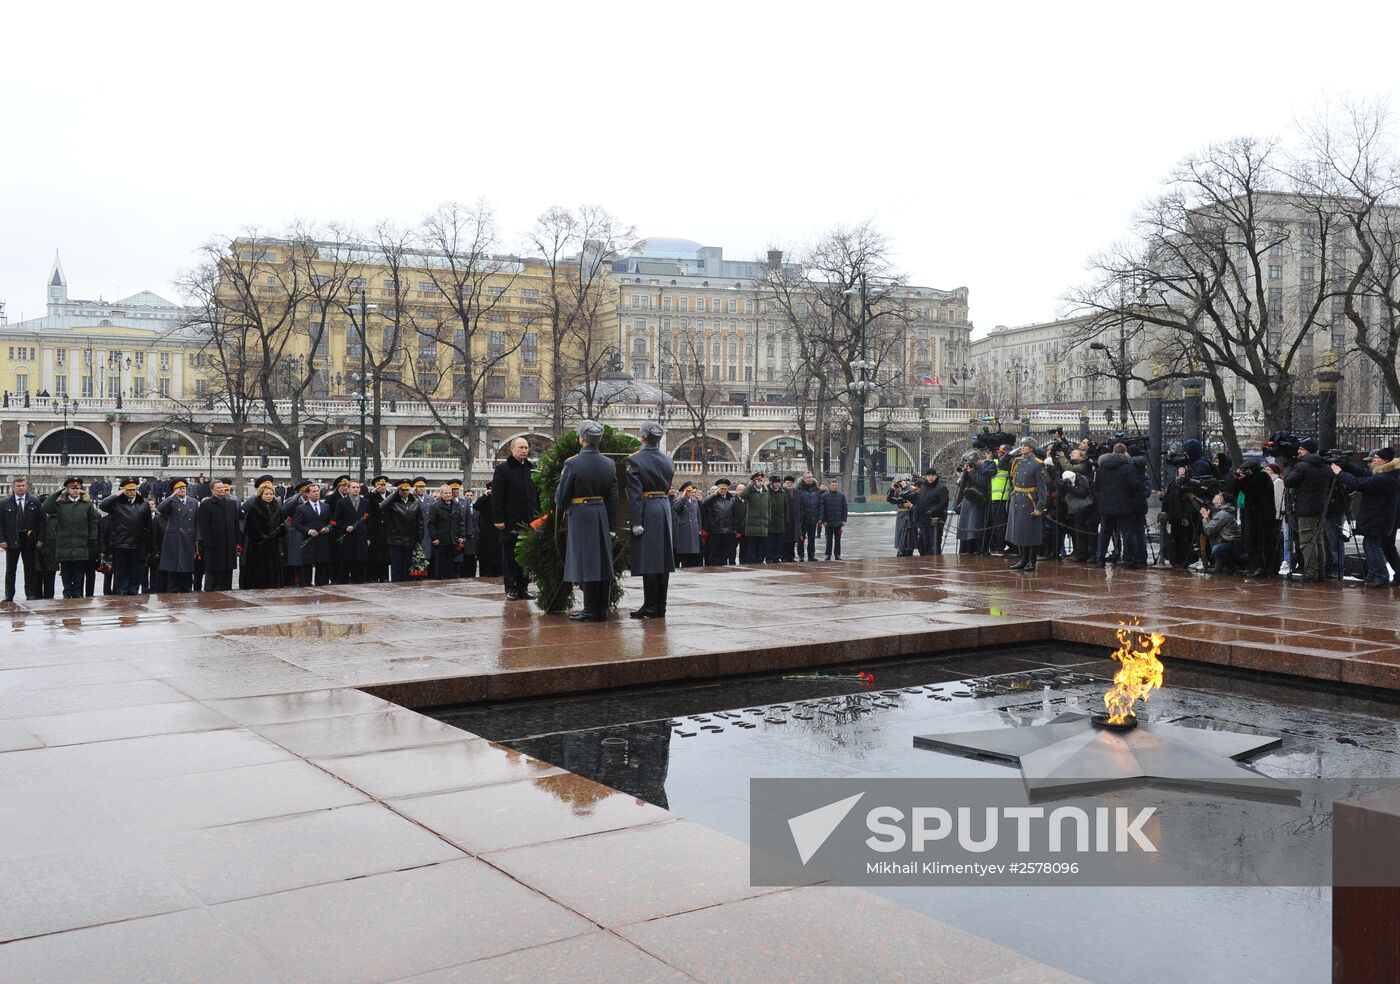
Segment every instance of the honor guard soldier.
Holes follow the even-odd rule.
[[[665,617],[669,575],[675,569],[671,505],[669,491],[674,472],[673,460],[658,446],[665,432],[657,422],[645,421],[639,431],[644,446],[627,459],[626,476],[633,536],[630,548],[630,564],[632,575],[642,576],[644,599],[642,607],[631,612],[630,617],[640,619]]]
[[[615,465],[597,449],[603,435],[603,427],[595,421],[585,420],[578,427],[581,451],[564,462],[556,494],[556,512],[559,520],[568,519],[564,579],[583,588],[583,608],[569,616],[577,622],[606,622],[613,573],[612,539],[616,520],[618,486]]]

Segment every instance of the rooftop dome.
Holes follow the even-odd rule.
[[[635,256],[659,258],[694,258],[703,248],[702,244],[687,239],[658,237],[649,237],[634,244],[629,252]]]
[[[659,403],[672,400],[663,391],[635,378],[629,373],[619,369],[611,369],[601,374],[594,388],[592,404],[596,407],[652,403]],[[582,388],[575,388],[565,395],[566,401],[583,403],[585,394]]]

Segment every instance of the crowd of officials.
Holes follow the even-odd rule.
[[[1223,453],[1212,457],[1194,440],[1168,459],[1170,480],[1159,490],[1141,449],[1119,441],[1106,450],[1056,439],[1042,447],[1029,436],[1009,446],[969,452],[951,486],[931,466],[919,481],[895,481],[886,498],[897,509],[894,550],[900,556],[941,554],[948,526],[954,526],[958,553],[1017,556],[1012,569],[1031,571],[1046,558],[1141,569],[1151,560],[1175,569],[1263,578],[1287,574],[1317,581],[1348,575],[1375,587],[1400,586],[1400,463],[1390,447],[1363,454],[1320,453],[1315,440],[1277,441],[1235,466]],[[26,598],[68,597],[113,594],[216,590],[246,588],[501,576],[508,599],[530,599],[528,579],[516,560],[516,538],[542,514],[526,440],[517,439],[479,495],[454,480],[431,490],[425,477],[392,481],[380,475],[363,486],[345,474],[325,484],[301,480],[288,488],[262,475],[244,500],[220,480],[128,479],[115,483],[67,478],[61,489],[39,497],[18,477],[0,507],[0,549],[7,555],[5,601],[14,601],[21,571]],[[690,481],[672,484],[668,458],[638,505],[667,507],[669,521],[659,568],[810,561],[839,559],[850,507],[837,481],[754,472],[747,483],[720,479],[703,492]],[[644,451],[658,454],[658,434],[643,433]],[[1148,533],[1154,495],[1158,505],[1156,537]],[[1359,537],[1363,550],[1347,549]]]
[[[1161,489],[1153,482],[1147,454],[1121,440],[1099,454],[1087,439],[1074,446],[1061,437],[1042,446],[1027,436],[1011,447],[972,451],[964,459],[952,488],[930,467],[920,482],[896,481],[887,500],[899,509],[894,544],[899,555],[941,553],[950,515],[955,515],[959,553],[1017,555],[1013,569],[1035,570],[1038,560],[1066,558],[1080,563],[1140,568],[1152,561],[1177,569],[1260,578],[1289,575],[1315,581],[1349,576],[1375,587],[1400,586],[1400,562],[1395,543],[1400,524],[1400,462],[1388,446],[1364,454],[1319,452],[1317,441],[1284,436],[1235,464],[1223,453],[1210,457],[1198,441],[1189,440],[1167,460],[1170,478]],[[1156,497],[1156,536],[1149,536],[1149,516]],[[1148,558],[1152,540],[1161,546],[1155,557]],[[1347,549],[1359,537],[1363,550]]]

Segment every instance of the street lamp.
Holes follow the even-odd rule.
[[[26,448],[28,463],[28,472],[32,480],[33,470],[32,459],[36,436],[32,429],[27,429],[23,436]]]
[[[367,304],[365,300],[365,290],[360,288],[350,290],[352,303],[347,309],[352,322],[352,326],[358,331],[360,343],[360,370],[358,375],[359,387],[358,393],[359,411],[359,479],[362,485],[366,481],[367,469],[366,451],[367,371],[367,320],[369,311],[378,309],[378,304]],[[353,303],[353,298],[356,294],[360,295],[358,304]],[[360,314],[359,320],[355,317],[357,308]]]
[[[876,385],[867,379],[866,372],[875,366],[866,359],[866,328],[868,316],[868,295],[866,273],[859,274],[858,288],[849,288],[841,292],[846,295],[856,295],[859,299],[858,329],[859,333],[859,358],[851,363],[850,367],[857,378],[848,385],[848,389],[857,399],[857,446],[858,468],[856,494],[857,501],[864,501],[866,493],[866,463],[864,441],[866,398],[868,394],[874,391]]]
[[[53,409],[56,415],[62,414],[63,424],[60,463],[65,468],[69,465],[68,432],[68,420],[70,412],[70,400],[63,398],[53,405]],[[76,415],[77,409],[77,401],[73,400],[71,404],[71,412]]]
[[[1128,395],[1128,373],[1126,359],[1126,338],[1120,321],[1119,352],[1117,360],[1105,344],[1098,342],[1090,343],[1089,349],[1103,352],[1108,360],[1118,381],[1119,387],[1119,414],[1121,425],[1126,428],[1129,414]]]

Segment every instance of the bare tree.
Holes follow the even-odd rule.
[[[551,403],[551,425],[556,435],[564,432],[566,418],[571,412],[585,418],[600,413],[600,377],[623,358],[620,337],[611,335],[609,302],[616,302],[609,275],[615,254],[635,232],[601,207],[586,205],[573,211],[554,205],[539,216],[528,238],[531,250],[541,257],[547,277],[544,292],[539,299],[540,323],[549,348]]]
[[[1324,307],[1334,275],[1340,218],[1322,199],[1300,196],[1286,179],[1281,151],[1275,142],[1239,137],[1187,158],[1170,176],[1168,190],[1145,207],[1137,222],[1133,239],[1095,259],[1096,282],[1072,296],[1076,307],[1086,316],[1085,331],[1098,333],[1121,321],[1138,351],[1159,367],[1158,380],[1203,375],[1211,389],[1231,454],[1241,453],[1226,376],[1242,380],[1259,394],[1266,430],[1285,426],[1303,361],[1299,354],[1312,342],[1314,329],[1325,323]],[[1272,269],[1290,247],[1292,226],[1308,273],[1301,278],[1292,298]]]
[[[177,283],[191,312],[174,331],[199,338],[196,372],[206,385],[203,399],[177,401],[172,417],[175,425],[205,432],[210,445],[220,429],[230,439],[234,454],[234,483],[242,487],[252,414],[258,403],[258,382],[262,377],[261,348],[254,344],[255,334],[248,331],[238,307],[224,303],[220,293],[221,263],[226,254],[225,247],[210,242],[201,250],[203,261],[181,274]],[[213,427],[211,410],[223,411],[228,417],[227,428]]]
[[[442,318],[421,311],[408,318],[417,347],[416,358],[404,357],[405,387],[426,404],[437,425],[455,441],[464,477],[471,475],[479,418],[485,414],[487,380],[521,344],[521,331],[509,324],[507,298],[525,264],[520,259],[498,255],[501,238],[494,214],[484,200],[467,207],[448,202],[424,220],[418,234],[427,276],[446,303]],[[451,381],[447,388],[441,384],[444,376]]]
[[[711,380],[705,370],[706,339],[694,328],[682,330],[675,344],[668,338],[663,337],[659,356],[670,380],[665,380],[670,392],[683,407],[688,420],[691,437],[696,439],[699,459],[703,471],[708,472],[711,458],[709,429],[718,401],[719,383]]]
[[[867,221],[855,227],[836,227],[804,252],[798,264],[769,264],[758,290],[764,304],[786,324],[797,344],[797,360],[791,393],[824,409],[815,417],[814,445],[825,448],[833,426],[842,428],[837,433],[844,448],[857,444],[850,429],[859,409],[859,395],[853,395],[852,383],[869,382],[888,389],[900,384],[906,317],[900,294],[905,278],[893,269],[886,238]],[[873,476],[877,458],[868,439],[865,443],[867,472]],[[849,481],[854,465],[854,455],[846,454],[842,478]],[[852,365],[862,361],[870,365],[863,373]]]
[[[1390,113],[1384,104],[1343,103],[1338,107],[1324,109],[1302,127],[1303,146],[1292,171],[1304,197],[1313,208],[1339,217],[1337,252],[1339,262],[1335,265],[1329,292],[1335,335],[1343,320],[1352,327],[1355,350],[1377,375],[1393,406],[1400,406],[1400,370],[1396,370],[1400,344],[1400,162],[1396,157]]]

